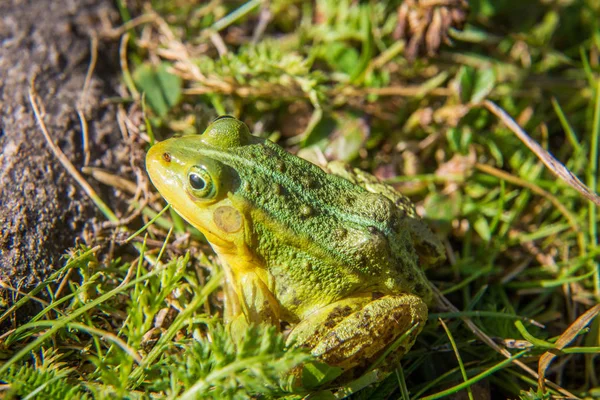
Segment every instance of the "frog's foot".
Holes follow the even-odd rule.
[[[369,367],[402,335],[418,324],[418,325],[394,352],[396,361],[411,348],[425,323],[428,313],[427,306],[419,297],[409,294],[389,295],[374,299],[372,294],[365,294],[341,300],[325,307],[312,314],[293,329],[288,339],[299,345],[311,348],[311,353],[320,360],[330,365],[337,366],[346,371],[350,369],[364,370]]]

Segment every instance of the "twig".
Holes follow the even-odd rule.
[[[124,34],[128,31],[140,25],[141,25],[153,22],[156,20],[157,15],[152,13],[148,13],[137,17],[116,28],[114,28],[103,33],[103,36],[110,38],[117,38]]]
[[[227,55],[228,51],[227,47],[221,36],[218,32],[215,31],[210,34],[210,39],[213,44],[217,50],[219,54],[220,57]]]
[[[352,95],[371,94],[382,96],[399,96],[408,97],[421,96],[426,94],[428,95],[440,97],[447,97],[452,95],[455,93],[452,89],[440,87],[431,89],[420,86],[388,86],[390,87],[376,88],[367,88],[363,90],[358,90],[357,93],[349,93]]]
[[[89,164],[90,154],[88,126],[83,110],[78,106],[76,109],[80,122],[81,126],[84,157],[83,166],[85,167]]]
[[[127,46],[129,38],[129,34],[125,33],[122,37],[119,49],[119,57],[124,80],[126,85],[132,96],[136,101],[140,99],[140,95],[136,87],[128,67],[127,54]]]
[[[86,75],[79,103],[76,108],[77,113],[81,124],[84,159],[83,165],[86,166],[89,164],[90,154],[89,142],[88,125],[85,116],[84,110],[86,109],[88,92],[92,76],[97,62],[98,48],[98,38],[94,33],[91,38],[90,63]]]
[[[130,194],[135,195],[136,193],[137,187],[136,183],[132,182],[127,179],[111,173],[104,170],[100,168],[90,167],[85,167],[81,169],[83,173],[90,175],[95,179],[101,183],[114,188]]]
[[[90,61],[84,82],[82,93],[80,98],[80,102],[79,107],[84,108],[87,102],[87,97],[91,80],[95,67],[97,63],[98,49],[98,38],[94,33],[91,37]]]
[[[58,159],[66,170],[72,176],[91,199],[107,218],[112,221],[118,221],[118,219],[112,211],[101,199],[94,190],[81,175],[59,147],[54,144],[48,131],[38,107],[37,102],[39,98],[35,92],[35,83],[33,80],[29,92],[29,100],[34,112],[34,114],[46,141],[54,154]]]
[[[567,168],[559,161],[530,137],[506,112],[494,103],[488,100],[484,100],[481,104],[500,119],[533,153],[537,155],[540,160],[559,178],[576,190],[582,195],[589,200],[600,206],[600,198],[596,193],[592,193],[585,184],[584,184]]]
[[[110,228],[114,228],[129,225],[132,221],[140,216],[148,203],[148,199],[143,199],[140,203],[138,207],[128,216],[122,219],[117,222],[108,221],[103,223],[101,227],[105,229]]]
[[[538,362],[538,372],[539,376],[538,381],[538,386],[542,392],[545,392],[545,372],[554,359],[564,347],[571,343],[574,339],[600,312],[600,304],[598,304],[588,310],[576,319],[559,337],[554,344],[554,347],[545,352],[540,358]]]
[[[21,290],[17,289],[6,283],[1,279],[0,280],[0,287],[4,288],[6,290],[12,291],[24,297],[28,297],[46,307],[49,303],[46,301],[40,298],[33,296],[31,296],[27,293],[21,291]]]
[[[59,298],[62,292],[70,280],[69,279],[70,275],[73,270],[72,268],[68,269],[60,284],[56,291],[55,291],[53,296],[56,300],[57,299]]]
[[[462,320],[472,332],[476,336],[495,351],[507,358],[511,358],[512,356],[510,352],[497,344],[487,335],[468,317],[461,317]],[[457,313],[460,312],[435,286],[431,285],[432,288],[439,302],[443,307]],[[537,372],[519,360],[513,360],[513,363],[518,366],[530,375],[536,379],[540,379]],[[550,387],[571,398],[577,399],[579,398],[565,389],[554,383],[546,380],[546,384]]]
[[[255,28],[253,32],[251,44],[256,45],[263,35],[269,23],[272,19],[272,14],[269,8],[265,6],[263,6],[260,12],[259,17],[258,23]]]

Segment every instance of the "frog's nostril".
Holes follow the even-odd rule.
[[[170,163],[171,161],[171,155],[168,153],[166,152],[162,154],[162,157],[165,162]]]

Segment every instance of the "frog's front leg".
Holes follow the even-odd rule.
[[[230,331],[234,337],[240,338],[248,325],[254,325],[265,324],[279,326],[280,318],[279,304],[261,276],[260,272],[252,271],[245,271],[237,276],[235,293],[229,293],[233,296],[237,296],[237,301],[239,305],[239,310],[236,314],[230,315],[227,319],[230,326]]]
[[[419,325],[398,348],[394,354],[398,359],[411,348],[425,323],[428,313],[427,306],[419,297],[409,294],[388,295],[377,298],[370,293],[344,299],[319,309],[297,325],[291,332],[288,341],[292,341],[298,345],[310,348],[312,354],[325,363],[347,370],[357,367],[361,368],[370,366],[398,338],[417,324]]]

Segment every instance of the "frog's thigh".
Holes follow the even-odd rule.
[[[394,353],[398,356],[402,356],[412,347],[427,318],[427,307],[419,297],[409,294],[401,294],[393,296],[385,296],[372,301],[370,296],[360,296],[339,301],[320,310],[299,324],[291,333],[297,344],[310,347],[312,354],[328,364],[348,369],[361,365],[367,365],[376,360],[388,346],[418,322],[419,326]],[[310,330],[313,335],[311,339]]]

